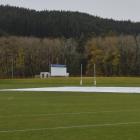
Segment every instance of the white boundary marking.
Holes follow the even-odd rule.
[[[93,114],[108,113],[112,113],[127,112],[139,112],[140,110],[135,110],[131,109],[133,110],[125,110],[111,111],[102,111],[88,112],[73,112],[69,113],[71,112],[63,113],[52,113],[48,114],[50,113],[46,114],[48,113],[44,114],[46,113],[42,114],[34,114],[26,115],[22,114],[12,115],[3,116],[5,115],[0,115],[0,118],[7,118],[11,117],[9,118],[14,117],[34,117],[38,116],[36,117],[40,116],[44,117],[42,116],[54,116],[69,115],[74,115],[89,114]]]
[[[112,123],[98,124],[85,125],[81,125],[69,126],[62,126],[50,128],[43,128],[29,129],[20,129],[6,130],[0,130],[0,133],[7,133],[22,132],[37,131],[49,130],[53,130],[66,129],[79,128],[83,128],[98,127],[113,126],[128,125],[133,125],[140,124],[140,122],[124,122],[120,123]]]
[[[31,88],[15,89],[6,89],[0,90],[1,91],[29,91],[27,92],[32,91],[37,92],[41,91],[60,92],[86,92],[93,93],[93,92],[97,93],[95,92],[99,93],[97,92],[104,93],[140,93],[140,87],[48,87],[44,88]]]

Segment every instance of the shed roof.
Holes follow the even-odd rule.
[[[66,65],[56,64],[51,64],[51,67],[66,67]]]

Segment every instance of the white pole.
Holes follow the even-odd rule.
[[[94,86],[96,86],[96,64],[94,64]]]
[[[49,59],[49,77],[51,77],[51,65],[52,65]]]
[[[13,55],[12,58],[12,80],[14,77],[14,64]]]
[[[82,78],[82,63],[81,66],[81,76],[80,85],[82,86],[83,83]]]

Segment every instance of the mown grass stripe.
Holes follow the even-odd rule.
[[[29,129],[20,129],[6,130],[0,130],[0,133],[7,133],[22,132],[36,131],[51,130],[66,129],[79,128],[83,128],[98,127],[113,126],[129,125],[133,125],[140,124],[140,122],[124,122],[120,123],[113,123],[99,124],[84,125],[67,126],[63,126],[50,128],[43,128]]]

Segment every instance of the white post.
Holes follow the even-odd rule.
[[[14,60],[12,55],[12,80],[14,77]]]
[[[94,86],[96,86],[96,64],[94,64]]]
[[[80,85],[82,86],[83,83],[82,78],[82,63],[81,66],[81,76]]]
[[[51,77],[51,65],[52,65],[50,61],[49,62],[49,70],[50,76],[48,77]]]

